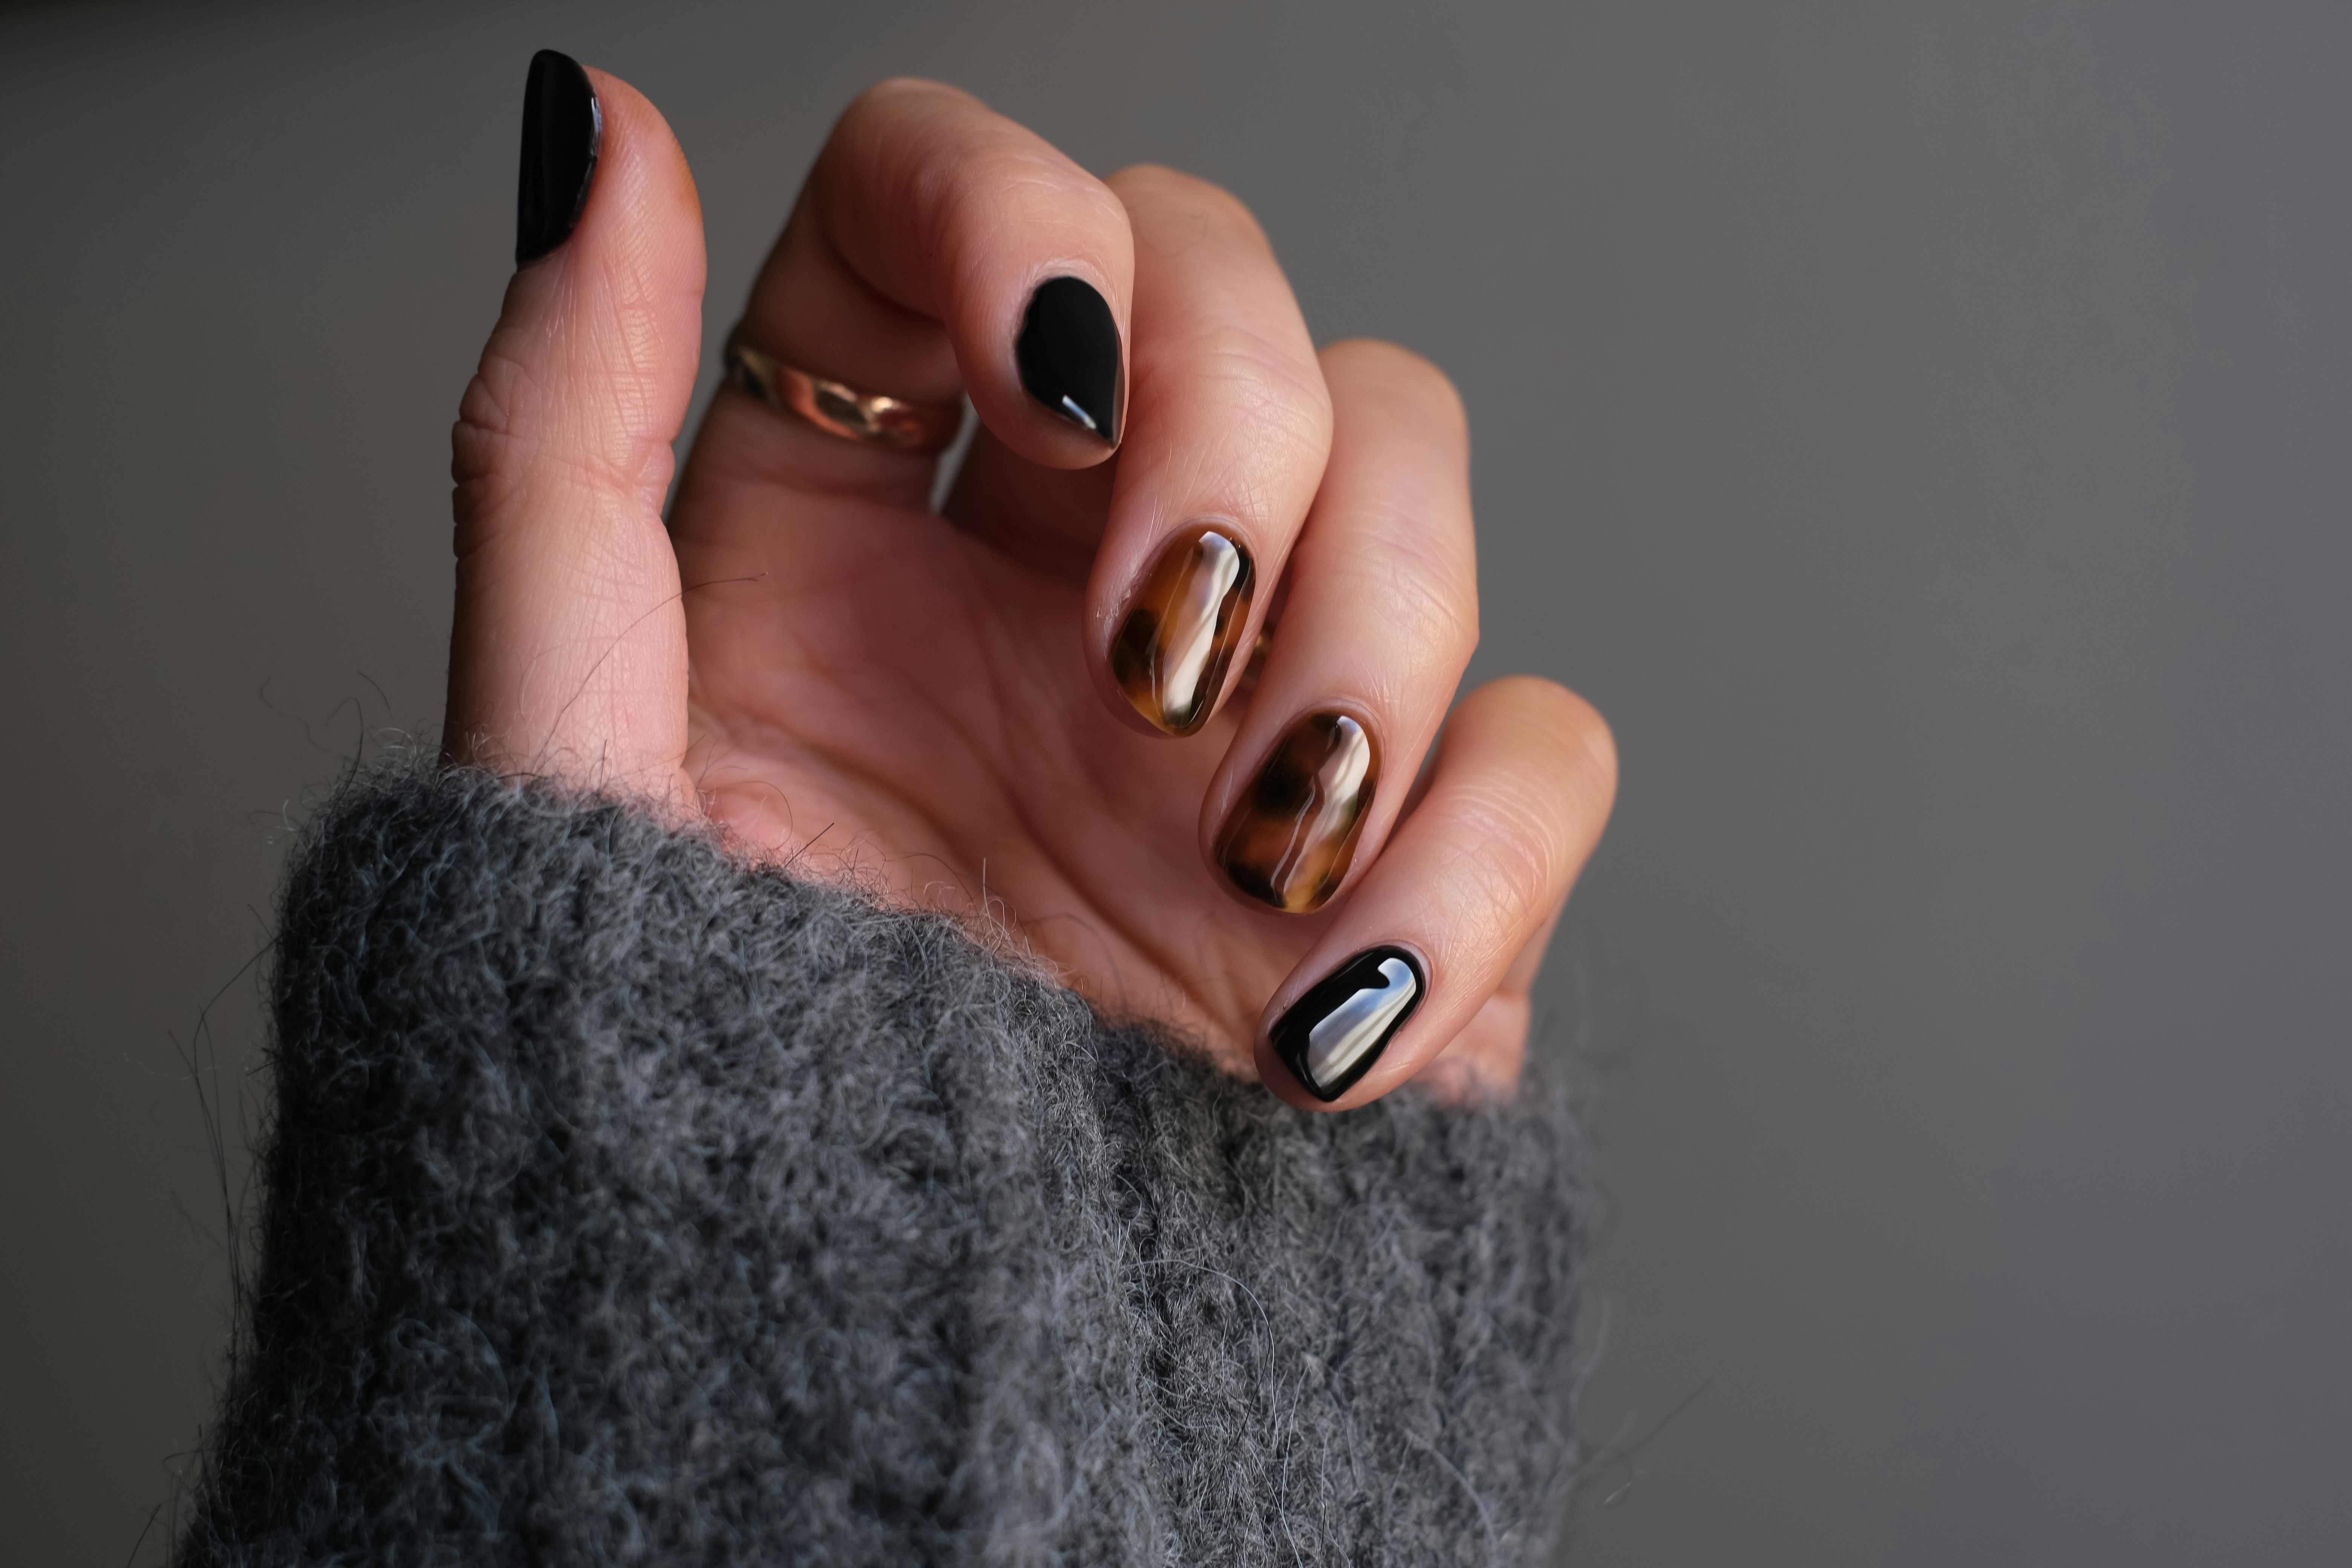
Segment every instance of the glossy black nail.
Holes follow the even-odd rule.
[[[1124,388],[1123,352],[1116,320],[1107,301],[1094,287],[1076,277],[1056,277],[1040,285],[1029,302],[1016,346],[1016,359],[1023,386],[1048,409],[1115,446],[1118,438]]]
[[[601,150],[603,127],[601,106],[584,69],[571,58],[554,50],[541,50],[532,58],[527,81],[518,201],[516,262],[519,267],[549,254],[570,238],[583,211]]]
[[[1426,980],[1418,958],[1402,947],[1382,946],[1360,953],[1299,998],[1273,1026],[1269,1036],[1276,1055],[1300,1084],[1325,1103],[1339,1099],[1373,1066],[1392,1038],[1415,1012],[1426,990]]]

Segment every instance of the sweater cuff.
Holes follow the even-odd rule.
[[[975,942],[953,922],[790,878],[613,799],[414,768],[380,770],[342,789],[311,824],[283,891],[273,986],[275,1121],[261,1157],[260,1259],[182,1554],[194,1563],[349,1560],[708,1563],[1541,1561],[1575,1456],[1567,1396],[1584,1205],[1557,1065],[1538,1050],[1513,1104],[1452,1109],[1407,1090],[1341,1116],[1303,1115]]]

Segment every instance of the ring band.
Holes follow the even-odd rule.
[[[740,324],[730,334],[724,352],[725,380],[781,411],[792,413],[826,433],[858,442],[920,455],[935,454],[951,445],[961,431],[962,405],[921,404],[880,395],[860,393],[841,383],[814,375],[782,363],[746,342]]]

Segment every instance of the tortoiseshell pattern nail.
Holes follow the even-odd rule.
[[[1307,913],[1322,906],[1344,879],[1379,779],[1379,752],[1373,738],[1356,720],[1341,712],[1308,714],[1286,735],[1228,816],[1216,842],[1217,861],[1235,885],[1249,895],[1285,912]]]
[[[1194,732],[1210,717],[1246,622],[1255,584],[1254,563],[1247,550],[1214,526],[1197,526],[1172,537],[1137,594],[1110,650],[1113,674],[1130,702],[1149,721],[1172,736]]]

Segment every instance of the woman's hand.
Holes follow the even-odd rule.
[[[1615,776],[1608,731],[1583,701],[1545,680],[1506,679],[1453,700],[1477,636],[1464,412],[1445,377],[1404,350],[1360,341],[1317,351],[1263,233],[1234,198],[1196,178],[1143,166],[1101,180],[953,89],[904,80],[872,89],[842,118],[751,293],[743,341],[778,361],[865,391],[934,405],[968,395],[982,423],[943,517],[929,508],[936,459],[843,439],[729,387],[698,434],[667,527],[660,512],[697,368],[705,268],[697,192],[664,120],[626,84],[549,54],[535,61],[525,189],[541,197],[529,248],[561,241],[518,270],[455,429],[457,597],[446,747],[452,758],[651,794],[804,874],[848,874],[894,898],[1004,917],[1100,1006],[1168,1020],[1298,1107],[1348,1108],[1423,1076],[1465,1093],[1514,1082],[1528,1029],[1528,988],[1557,912],[1605,823]],[[1268,644],[1254,687],[1244,670],[1261,629]]]

